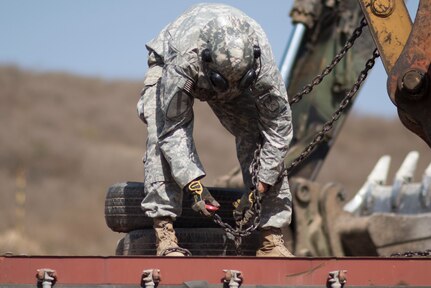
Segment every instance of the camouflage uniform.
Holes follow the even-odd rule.
[[[193,127],[193,111],[192,106],[195,99],[207,102],[226,129],[235,136],[237,153],[246,187],[251,187],[250,165],[256,145],[261,137],[263,142],[260,161],[259,180],[273,186],[264,194],[261,226],[278,228],[288,225],[291,219],[291,195],[287,178],[277,182],[292,135],[291,114],[286,91],[264,31],[257,23],[242,12],[232,7],[220,4],[199,4],[186,11],[176,20],[164,28],[158,36],[147,44],[149,55],[149,69],[144,81],[144,86],[137,106],[139,116],[148,126],[147,150],[144,159],[146,196],[142,203],[142,207],[147,216],[155,218],[168,216],[174,218],[181,214],[182,202],[182,189],[193,180],[204,177],[205,173],[196,151],[192,135]],[[230,87],[221,93],[214,88],[208,77],[208,72],[215,67],[221,74],[226,76]],[[257,78],[248,89],[240,89],[235,83],[241,82],[244,73],[251,69],[257,71]],[[214,51],[214,61],[207,64],[203,63],[201,53],[206,47]],[[261,53],[259,58],[253,57],[253,45],[259,45]]]

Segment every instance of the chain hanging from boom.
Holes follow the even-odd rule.
[[[228,238],[234,240],[237,255],[241,255],[241,249],[242,237],[248,236],[259,227],[261,211],[261,205],[262,195],[257,190],[259,165],[261,146],[259,142],[254,153],[254,157],[252,163],[252,174],[253,192],[254,201],[250,209],[250,215],[254,217],[246,217],[236,223],[236,228],[225,222],[221,218],[217,213],[213,214],[213,221],[221,227],[225,232]],[[334,123],[338,120],[353,98],[367,77],[369,72],[375,64],[375,59],[381,56],[376,48],[371,58],[366,63],[364,70],[361,71],[356,81],[341,102],[338,108],[333,114],[331,119],[324,124],[320,132],[318,132],[312,141],[296,159],[286,168],[280,173],[279,181],[288,175],[291,170],[296,167],[309,156],[314,149],[319,144],[325,139],[325,135],[333,128]],[[352,35],[340,51],[334,58],[328,66],[307,85],[298,93],[293,97],[289,103],[293,105],[297,103],[302,99],[304,95],[308,94],[313,90],[315,86],[319,85],[322,81],[334,68],[338,64],[362,33],[364,27],[368,25],[365,18],[362,18],[359,26],[354,31]],[[250,221],[252,223],[247,226]]]
[[[319,85],[322,81],[335,67],[344,57],[348,51],[352,48],[355,42],[361,35],[364,27],[369,26],[364,16],[360,22],[360,24],[353,32],[350,38],[346,42],[342,49],[337,53],[333,59],[330,64],[325,67],[321,74],[319,74],[312,80],[310,84],[305,85],[302,90],[295,95],[288,103],[292,106],[297,103],[302,99],[304,95],[311,93],[315,86]]]
[[[325,138],[325,135],[329,133],[333,127],[334,123],[339,119],[343,112],[348,106],[355,95],[367,77],[369,71],[374,67],[375,61],[380,55],[379,50],[378,52],[377,47],[373,52],[373,56],[366,62],[365,69],[361,71],[361,72],[352,88],[348,91],[346,95],[341,102],[338,109],[332,114],[332,119],[328,121],[324,124],[322,128],[315,136],[311,142],[303,151],[298,157],[294,159],[290,165],[286,168],[284,172],[281,176],[286,176],[296,167],[309,156],[316,146],[322,142]]]

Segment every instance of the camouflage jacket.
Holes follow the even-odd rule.
[[[195,98],[205,101],[230,101],[242,93],[249,93],[255,101],[258,113],[259,129],[263,139],[259,177],[260,181],[273,185],[282,169],[283,161],[292,137],[291,112],[288,102],[285,86],[273,57],[271,48],[264,32],[259,24],[239,10],[230,6],[219,4],[199,4],[189,9],[173,22],[169,24],[160,32],[158,36],[146,45],[148,50],[157,54],[163,60],[163,72],[161,80],[161,106],[164,113],[163,128],[158,136],[160,148],[171,168],[171,172],[175,180],[182,188],[191,181],[206,175],[196,152],[192,136],[193,124],[193,114],[192,105]],[[225,93],[217,93],[211,86],[202,66],[201,53],[207,42],[201,36],[210,31],[205,31],[207,23],[221,15],[230,15],[236,19],[240,19],[240,23],[247,23],[244,33],[253,34],[261,50],[258,78],[247,91],[239,91],[233,88]]]

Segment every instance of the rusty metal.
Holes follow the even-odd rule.
[[[414,24],[408,39],[405,44],[403,50],[393,68],[388,72],[388,93],[391,99],[397,107],[399,116],[403,124],[410,130],[419,136],[431,147],[431,117],[429,117],[429,113],[431,106],[431,91],[429,87],[431,78],[431,37],[429,33],[429,28],[431,24],[431,0],[421,0],[419,5]]]
[[[37,286],[40,287],[46,288],[50,288],[53,286],[54,286],[57,281],[57,273],[55,270],[47,268],[42,268],[44,269],[37,269],[36,277],[37,279]]]
[[[156,288],[159,284],[161,280],[161,276],[160,269],[147,269],[143,271],[141,277],[141,284],[140,284],[142,288]]]
[[[184,282],[197,279],[196,268],[199,268],[199,279],[205,279],[211,286],[220,285],[220,272],[227,267],[234,267],[245,274],[247,285],[277,287],[307,286],[322,287],[322,281],[327,278],[328,272],[343,269],[349,271],[349,285],[354,286],[403,287],[407,286],[426,287],[431,283],[431,262],[429,258],[386,258],[382,257],[374,258],[349,257],[335,258],[294,258],[284,259],[245,257],[194,257],[190,258],[150,257],[61,257],[57,256],[45,257],[18,256],[16,257],[0,257],[0,283],[6,286],[15,285],[34,285],[34,271],[39,267],[55,267],[61,278],[61,283],[73,286],[85,284],[86,286],[103,285],[137,285],[137,280],[142,272],[142,267],[157,267],[163,271],[163,285],[169,287],[169,285],[180,285]]]
[[[401,79],[402,79],[400,87],[401,85],[400,89],[405,89],[408,94],[406,95],[412,100],[420,100],[424,94],[426,86],[426,75],[417,70],[410,70],[405,73]]]
[[[431,24],[431,0],[421,0],[418,9],[413,27],[406,7],[403,0],[359,0],[370,27],[374,39],[381,55],[383,63],[388,74],[388,93],[391,100],[397,107],[401,122],[410,130],[419,136],[431,147],[431,120],[429,113],[431,106],[431,93],[429,88],[431,63],[431,38],[429,32],[429,28]]]

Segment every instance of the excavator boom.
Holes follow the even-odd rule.
[[[359,0],[360,4],[369,24],[371,33],[379,51],[388,76],[387,89],[391,100],[396,105],[400,119],[407,128],[419,136],[431,147],[431,118],[429,113],[431,106],[431,89],[429,88],[431,79],[431,34],[429,28],[431,24],[431,0],[420,0],[415,20],[413,26],[403,0]]]

